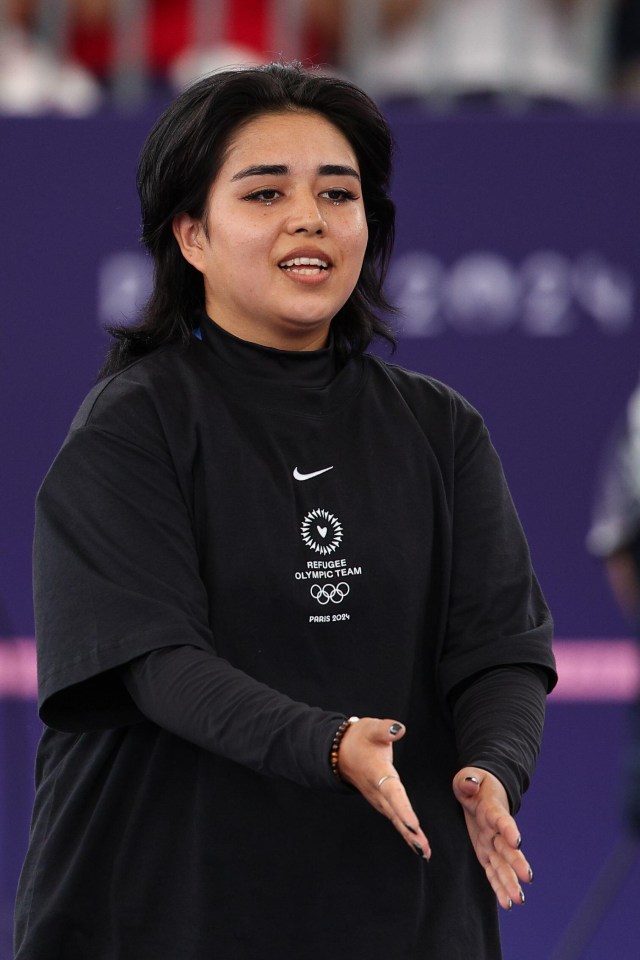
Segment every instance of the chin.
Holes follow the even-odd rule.
[[[313,330],[320,332],[324,329],[328,329],[335,314],[328,315],[324,313],[316,315],[308,312],[304,312],[297,315],[293,315],[283,318],[282,329],[287,329],[291,331],[309,332]]]

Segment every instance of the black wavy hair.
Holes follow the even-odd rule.
[[[239,126],[262,114],[304,110],[316,112],[330,121],[349,141],[358,158],[369,235],[360,277],[351,296],[332,321],[334,343],[343,358],[362,352],[378,335],[394,345],[396,340],[389,326],[374,311],[395,312],[384,296],[383,284],[392,251],[396,208],[388,195],[392,166],[393,140],[388,126],[378,107],[363,91],[348,81],[307,70],[298,62],[229,69],[204,77],[185,90],[157,120],[143,147],[138,164],[137,184],[142,214],[142,240],[154,262],[154,288],[135,325],[108,329],[115,340],[111,343],[100,377],[117,371],[138,357],[168,342],[187,342],[204,311],[204,278],[182,255],[171,227],[176,214],[187,212],[195,219],[204,220],[209,189],[224,161],[228,145]]]

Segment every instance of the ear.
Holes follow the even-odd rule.
[[[172,225],[173,232],[184,258],[193,266],[201,272],[204,271],[203,247],[206,240],[202,224],[186,212],[182,212],[174,217]]]

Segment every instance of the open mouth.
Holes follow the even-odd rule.
[[[328,269],[330,265],[327,261],[318,258],[306,257],[296,257],[289,260],[280,262],[279,267],[285,271],[307,276],[317,275]]]

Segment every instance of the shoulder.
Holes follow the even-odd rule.
[[[484,429],[484,422],[480,413],[465,397],[452,387],[435,378],[383,360],[371,354],[366,354],[365,361],[369,367],[370,377],[375,389],[386,389],[395,391],[401,395],[416,417],[420,420],[424,427],[447,426],[451,430],[456,432],[469,428]]]
[[[167,464],[187,463],[197,441],[196,424],[204,390],[211,381],[211,371],[196,340],[194,345],[173,344],[160,347],[97,383],[86,396],[72,421],[64,441],[47,476],[54,467],[59,471],[65,463],[69,471],[88,459],[109,474],[124,458],[146,457],[149,462]]]
[[[104,492],[111,483],[113,489],[122,489],[124,482],[130,488],[144,483],[146,478],[157,484],[188,476],[194,448],[197,443],[196,431],[192,426],[196,419],[199,393],[193,384],[203,380],[189,345],[167,345],[157,349],[97,383],[86,396],[74,418],[63,443],[46,474],[37,497],[41,507],[44,498],[68,498],[79,483]]]
[[[70,434],[85,427],[94,427],[126,433],[133,429],[137,432],[163,421],[171,410],[182,410],[189,405],[189,399],[202,375],[198,344],[189,345],[175,344],[160,347],[97,383],[86,396],[72,421]]]

